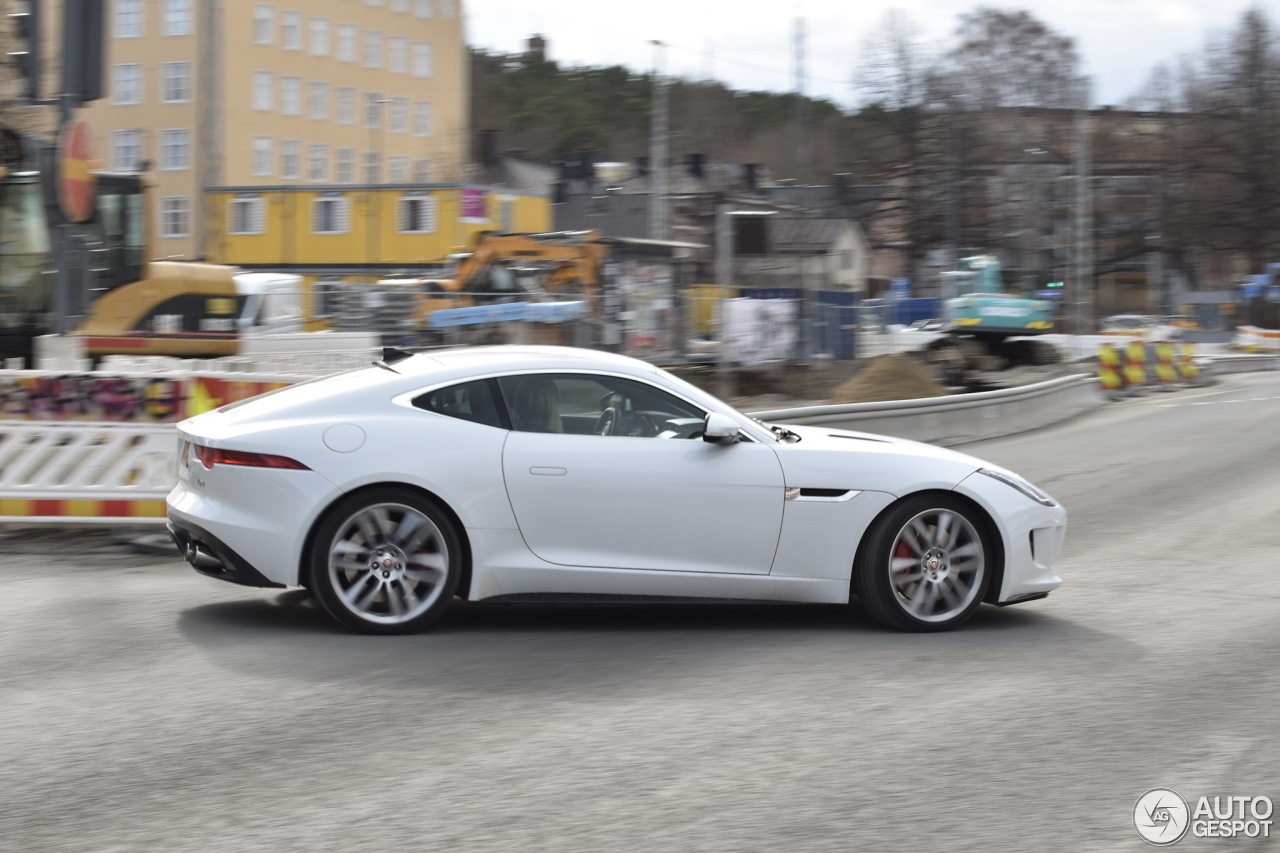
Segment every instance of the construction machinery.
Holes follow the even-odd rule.
[[[41,139],[0,129],[0,328],[0,358],[19,358],[31,364],[36,337],[62,331],[82,337],[86,356],[116,354],[212,357],[236,354],[242,335],[301,330],[300,276],[243,272],[232,266],[148,260],[147,176],[89,170],[93,207],[82,221],[72,221],[60,210],[54,145]],[[61,295],[57,292],[59,264],[69,285]]]
[[[947,335],[930,345],[929,350],[951,380],[973,370],[993,371],[1016,365],[1051,363],[1059,359],[1056,350],[1047,343],[1026,339],[1051,332],[1053,328],[1053,303],[1047,300],[1007,292],[1003,285],[1001,269],[998,259],[988,254],[959,259],[956,270],[941,272]]]
[[[469,304],[524,299],[543,300],[555,295],[563,297],[591,296],[599,288],[603,263],[611,251],[601,232],[594,230],[539,233],[509,233],[481,232],[470,252],[456,254],[457,265],[449,278],[431,280],[428,291],[445,295],[467,295]]]

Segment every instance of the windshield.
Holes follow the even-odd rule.
[[[51,275],[50,237],[39,184],[34,181],[10,180],[0,181],[0,327],[13,328],[32,322],[32,315],[47,309]]]

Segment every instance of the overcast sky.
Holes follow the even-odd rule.
[[[468,41],[474,46],[502,53],[522,52],[528,36],[538,33],[549,41],[548,56],[561,65],[624,65],[646,73],[659,61],[650,40],[662,40],[665,72],[679,77],[712,78],[736,89],[794,91],[795,20],[805,20],[807,95],[829,98],[847,109],[857,103],[851,81],[866,34],[878,28],[889,8],[901,8],[922,29],[924,37],[941,45],[950,42],[960,15],[983,4],[958,0],[648,0],[634,4],[612,0],[466,0]],[[1056,32],[1074,38],[1084,73],[1091,79],[1094,105],[1117,105],[1140,88],[1154,66],[1188,52],[1198,54],[1208,34],[1233,29],[1244,10],[1253,5],[1268,11],[1273,23],[1280,24],[1280,0],[1026,0],[1020,3],[989,2],[984,5],[1010,10],[1024,8]]]

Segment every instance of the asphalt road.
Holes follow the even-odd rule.
[[[889,634],[851,608],[771,606],[459,606],[429,635],[375,639],[340,633],[304,594],[240,589],[196,576],[175,558],[135,556],[102,534],[30,533],[0,537],[0,851],[120,851],[373,850],[668,851],[1099,851],[1148,849],[1131,825],[1134,800],[1150,787],[1171,786],[1185,796],[1280,793],[1280,374],[1232,376],[1216,387],[1121,402],[1056,429],[966,448],[1048,487],[1072,512],[1060,590],[1045,601],[1004,609],[984,608],[965,630],[935,637]],[[1188,839],[1178,850],[1280,849],[1280,843]]]

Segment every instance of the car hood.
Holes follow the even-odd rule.
[[[816,426],[787,425],[800,436],[800,442],[775,444],[788,487],[877,491],[900,495],[924,489],[952,489],[978,469],[997,467],[973,456],[933,445],[889,436]]]

